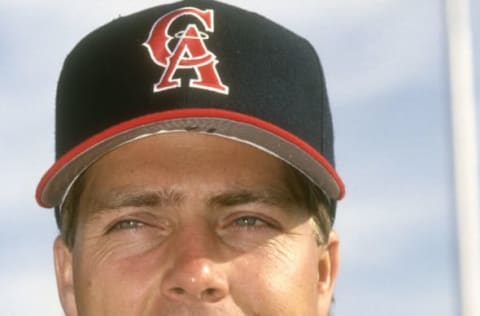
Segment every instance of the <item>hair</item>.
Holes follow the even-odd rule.
[[[287,172],[287,182],[296,200],[295,202],[301,207],[308,211],[311,218],[314,233],[318,243],[321,244],[328,242],[329,234],[333,226],[335,211],[335,206],[322,190],[315,185],[304,175],[296,169],[286,164]]]
[[[315,185],[305,176],[293,167],[285,164],[287,171],[287,181],[292,190],[297,203],[308,211],[311,217],[313,232],[318,243],[321,244],[328,242],[329,234],[333,226],[335,211],[335,204]],[[84,173],[78,177],[68,193],[62,205],[56,209],[57,224],[59,228],[61,236],[68,248],[72,249],[75,243],[75,239],[79,214],[78,208],[80,200],[84,187]]]

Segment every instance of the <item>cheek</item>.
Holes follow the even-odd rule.
[[[231,281],[232,295],[236,301],[249,300],[257,303],[256,312],[261,315],[313,315],[315,311],[313,309],[317,304],[318,293],[316,284],[317,272],[317,264],[315,260],[316,252],[316,243],[305,239],[299,240],[293,240],[289,238],[277,238],[247,254],[234,260],[232,266]]]
[[[155,295],[160,292],[155,290],[155,273],[161,272],[157,264],[155,271],[152,271],[153,264],[147,255],[133,258],[117,258],[93,251],[79,251],[74,256],[74,279],[75,293],[80,315],[92,315],[96,314],[121,316],[122,315],[141,315],[156,298]]]

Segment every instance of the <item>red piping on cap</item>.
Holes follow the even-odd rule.
[[[215,109],[194,109],[189,109],[173,110],[149,114],[129,120],[113,126],[91,137],[74,147],[58,159],[44,175],[41,179],[36,190],[36,200],[39,205],[46,208],[53,207],[43,202],[42,198],[42,194],[47,184],[54,176],[60,170],[73,159],[80,154],[98,143],[118,134],[140,126],[162,121],[184,118],[194,118],[203,117],[227,119],[252,125],[272,133],[296,145],[305,151],[325,168],[334,179],[340,190],[338,200],[342,199],[345,194],[345,188],[342,181],[331,164],[318,152],[308,144],[298,137],[270,123],[251,116],[231,111]]]

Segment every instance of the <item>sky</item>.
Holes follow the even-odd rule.
[[[335,127],[337,168],[347,187],[347,196],[339,204],[335,227],[341,238],[341,267],[335,295],[334,315],[459,316],[459,288],[457,279],[456,240],[451,149],[447,43],[443,0],[344,0],[260,1],[232,0],[227,2],[262,14],[287,27],[311,41],[318,53],[325,71]],[[57,233],[52,211],[39,208],[34,202],[34,191],[38,181],[54,160],[54,103],[56,83],[65,56],[80,39],[95,28],[113,19],[164,2],[158,1],[97,0],[71,1],[0,0],[0,143],[2,164],[0,188],[0,310],[2,315],[62,315],[56,292],[51,244]],[[480,97],[480,0],[472,0],[474,32],[476,92]],[[477,122],[480,112],[477,99]]]

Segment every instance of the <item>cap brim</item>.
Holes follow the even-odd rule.
[[[321,154],[308,144],[294,135],[268,122],[243,114],[235,112],[215,109],[182,109],[155,113],[132,119],[111,127],[91,137],[78,145],[59,158],[45,174],[39,183],[36,192],[36,199],[41,206],[49,208],[59,206],[77,177],[99,158],[109,151],[124,144],[146,136],[164,133],[184,131],[207,133],[249,144],[282,160],[297,169],[307,177],[325,193],[330,199],[339,200],[344,196],[344,185],[334,168]]]

